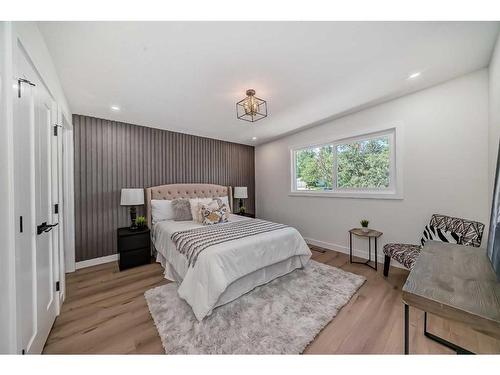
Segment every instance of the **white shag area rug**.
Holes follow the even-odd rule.
[[[146,291],[145,296],[152,316],[167,354],[299,354],[336,315],[365,281],[364,277],[323,264],[311,260],[305,268],[296,270],[255,289],[235,300],[214,310],[212,314],[201,322],[197,321],[189,305],[177,295],[177,284],[171,283]]]

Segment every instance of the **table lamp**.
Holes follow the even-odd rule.
[[[131,223],[130,230],[137,230],[138,228],[136,224],[136,206],[144,204],[144,190],[140,188],[125,188],[121,190],[121,200],[120,204],[123,206],[130,206],[130,215]]]
[[[243,206],[243,199],[244,199],[248,198],[247,187],[235,187],[234,190],[234,197],[238,199],[239,199],[239,212],[241,213],[245,212],[245,210]]]

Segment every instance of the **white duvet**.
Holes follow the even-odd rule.
[[[167,278],[179,283],[178,294],[191,306],[196,317],[199,321],[211,313],[213,309],[221,304],[219,300],[228,287],[233,283],[231,293],[233,299],[247,292],[256,286],[269,281],[270,277],[280,276],[297,268],[305,266],[310,259],[311,253],[303,238],[295,228],[289,227],[215,245],[207,248],[199,256],[194,266],[189,267],[186,257],[178,252],[171,238],[173,232],[196,228],[203,225],[192,221],[175,222],[169,219],[155,224],[152,231],[152,239],[156,249],[166,259],[165,274]],[[246,220],[253,220],[235,215],[230,215],[229,221]],[[247,280],[235,289],[235,282],[243,278]],[[255,281],[250,279],[251,273],[256,275]]]

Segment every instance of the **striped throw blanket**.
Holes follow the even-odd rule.
[[[258,219],[245,220],[220,224],[206,226],[189,230],[179,231],[172,234],[171,239],[176,245],[177,250],[187,258],[189,266],[194,266],[199,255],[203,251],[207,248],[214,245],[263,233],[281,229],[288,226]]]

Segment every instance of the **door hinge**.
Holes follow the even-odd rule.
[[[56,204],[54,206],[54,213],[57,214],[59,213],[59,206],[60,205]]]
[[[60,283],[58,280],[55,285],[55,289],[56,291],[60,291]]]
[[[21,225],[19,225],[20,233],[23,233],[23,218],[24,217],[20,216],[20,220],[19,224]]]
[[[54,127],[54,136],[58,136],[58,128],[61,127],[62,129],[62,125],[55,124]]]
[[[31,86],[36,86],[35,84],[28,80],[23,78],[18,78],[18,98],[21,98],[21,84],[24,83],[29,84]]]

